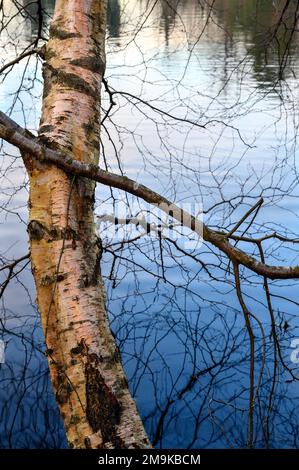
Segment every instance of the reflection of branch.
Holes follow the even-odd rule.
[[[8,273],[7,277],[3,283],[2,283],[0,291],[0,297],[1,299],[4,293],[4,292],[8,285],[10,281],[22,271],[25,269],[29,262],[29,261],[22,267],[20,269],[16,274],[14,271],[15,267],[20,263],[25,260],[29,259],[30,255],[30,252],[22,257],[16,260],[12,261],[12,262],[1,267],[0,268],[0,272],[4,270],[8,269]]]
[[[159,194],[143,185],[127,177],[118,175],[101,169],[94,165],[81,162],[63,154],[48,148],[43,144],[32,134],[21,127],[2,112],[0,112],[0,137],[3,138],[20,149],[25,163],[34,159],[54,164],[65,171],[74,175],[88,178],[108,186],[120,189],[138,197],[151,204],[158,205],[159,209],[170,215],[176,220],[190,229],[224,253],[235,263],[240,264],[246,267],[257,274],[273,279],[282,279],[299,278],[299,266],[270,266],[257,260],[252,256],[232,245],[228,240],[228,235],[224,232],[217,231],[213,230],[190,214]]]
[[[113,94],[109,88],[107,80],[104,77],[102,80],[106,93],[107,92],[109,96],[109,105],[108,109],[102,119],[101,122],[102,125],[107,118],[111,110],[116,104],[113,98]]]
[[[263,199],[261,198],[254,206],[249,209],[239,221],[230,231],[227,236],[228,237],[230,238],[233,234],[242,224],[249,216],[249,215],[257,209],[259,209],[263,203]]]
[[[265,420],[264,427],[264,431],[266,444],[268,447],[269,437],[269,424],[270,418],[272,411],[274,394],[277,382],[278,365],[278,361],[277,352],[279,352],[281,358],[280,345],[277,337],[275,319],[274,311],[272,305],[270,290],[268,281],[266,277],[264,277],[264,286],[269,314],[270,314],[271,324],[271,332],[273,339],[273,372],[272,383],[269,396],[267,415]],[[265,259],[264,253],[261,242],[257,243],[262,263]]]
[[[180,117],[159,108],[149,102],[144,100],[140,97],[128,92],[113,90],[109,89],[107,81],[104,78],[104,82],[105,90],[109,94],[110,104],[112,99],[113,101],[113,96],[118,94],[124,97],[138,109],[138,106],[130,100],[134,100],[148,107],[153,111],[163,116],[165,116],[175,121],[184,123],[196,127],[203,129],[206,129],[208,125],[213,124],[220,124],[235,131],[238,135],[243,144],[250,148],[253,146],[246,142],[242,136],[240,130],[234,126],[226,123],[222,121],[216,119],[212,119],[207,122],[203,124],[198,123],[197,121],[193,121],[186,117]],[[111,108],[108,109],[108,114]],[[104,118],[106,119],[107,114]]]
[[[254,212],[254,215],[250,222],[245,229],[241,235],[241,237],[243,237],[249,229],[253,223],[263,203],[263,198],[261,198],[257,203],[246,212],[238,222],[230,231],[227,235],[227,238],[232,238],[233,235],[237,230],[250,215]],[[228,263],[227,271],[229,271],[230,267],[230,263]],[[236,240],[234,246],[236,246],[239,240]]]
[[[2,66],[0,69],[0,74],[1,74],[6,70],[11,67],[12,67],[18,63],[23,59],[30,56],[31,55],[35,54],[39,54],[39,56],[42,52],[42,48],[37,47],[24,52],[16,57],[16,58]]]
[[[182,400],[185,394],[191,390],[195,385],[200,377],[212,372],[216,368],[222,365],[226,359],[224,354],[221,360],[211,366],[201,370],[196,373],[190,377],[186,385],[182,389],[181,391],[177,393],[176,397],[169,399],[165,407],[162,411],[158,422],[153,443],[154,447],[158,443],[161,438],[163,427],[164,422],[167,415],[171,406],[177,402],[178,400]],[[229,352],[228,357],[231,356]]]
[[[250,395],[249,402],[248,421],[249,419],[248,428],[248,433],[247,444],[249,448],[253,448],[254,413],[255,400],[254,383],[255,357],[255,339],[252,327],[250,320],[250,313],[244,301],[242,294],[239,273],[239,266],[234,262],[234,268],[235,282],[238,299],[243,312],[246,328],[249,336],[250,344]]]

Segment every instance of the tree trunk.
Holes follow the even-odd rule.
[[[127,381],[121,365],[118,349],[110,330],[104,304],[104,295],[99,267],[101,246],[95,232],[93,208],[95,187],[93,182],[83,178],[71,178],[58,167],[36,161],[33,157],[26,163],[30,181],[30,220],[28,229],[30,238],[32,267],[37,293],[37,303],[40,311],[46,342],[52,382],[65,427],[70,448],[119,448],[132,447],[141,448],[150,446],[134,401],[129,393]],[[48,146],[62,151],[71,158],[97,165],[99,156],[101,82],[105,67],[105,56],[106,0],[57,0],[53,19],[50,29],[50,38],[45,50],[43,106],[39,133],[40,137]]]

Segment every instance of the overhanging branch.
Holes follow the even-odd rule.
[[[25,162],[29,156],[48,163],[54,164],[68,173],[79,176],[88,178],[105,185],[120,189],[142,199],[151,204],[158,205],[160,209],[201,236],[206,242],[210,243],[226,254],[231,261],[244,266],[259,275],[272,279],[282,279],[299,278],[299,266],[271,266],[257,260],[252,256],[232,245],[229,241],[229,233],[215,231],[161,195],[145,186],[125,176],[118,175],[101,169],[96,166],[75,160],[49,148],[39,141],[39,139],[29,132],[21,127],[14,121],[6,115],[0,111],[0,138],[4,139],[11,144],[19,148]]]

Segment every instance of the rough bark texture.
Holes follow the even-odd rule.
[[[78,177],[71,179],[63,170],[51,165],[31,160],[27,155],[26,164],[30,179],[30,217],[29,230],[31,249],[32,268],[37,290],[37,301],[45,334],[52,382],[65,427],[70,447],[81,448],[87,447],[102,448],[149,447],[150,445],[134,402],[129,392],[126,378],[121,365],[119,353],[109,327],[104,304],[104,296],[99,269],[101,246],[96,236],[93,218],[94,182]],[[100,88],[105,66],[104,42],[105,38],[106,1],[92,0],[57,0],[54,17],[50,29],[50,38],[45,51],[43,104],[39,135],[46,144],[80,161],[97,165],[99,156],[100,114]]]

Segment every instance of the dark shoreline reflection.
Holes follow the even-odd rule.
[[[120,19],[121,11],[119,0],[109,0],[108,4],[107,17],[108,32],[110,37],[117,38],[120,36],[121,18]]]

